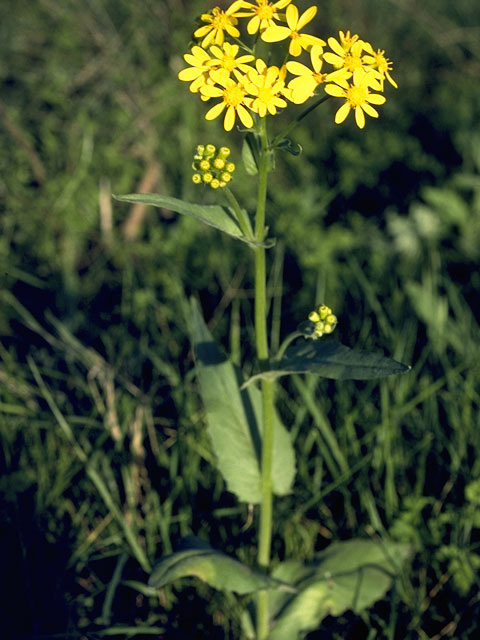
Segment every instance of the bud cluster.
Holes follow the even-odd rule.
[[[314,339],[320,338],[325,334],[329,334],[333,332],[337,324],[337,318],[329,307],[325,305],[320,305],[317,310],[312,311],[308,316],[308,318],[314,325],[314,330],[311,337]]]
[[[192,176],[192,179],[195,184],[206,184],[215,189],[225,187],[230,181],[235,170],[235,164],[227,160],[231,152],[228,147],[221,147],[217,150],[214,144],[208,144],[206,145],[198,145],[192,166],[195,172]]]

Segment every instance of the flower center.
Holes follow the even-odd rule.
[[[353,107],[360,106],[364,103],[368,95],[368,88],[363,87],[359,86],[352,86],[347,90],[346,97],[347,99]]]
[[[362,66],[362,59],[356,56],[348,55],[345,58],[344,63],[344,67],[349,71],[353,73],[357,68],[361,68]]]
[[[265,88],[260,88],[258,91],[258,99],[265,104],[269,104],[274,97],[274,95],[275,95],[271,87],[263,87]]]
[[[300,34],[296,31],[291,31],[290,36],[291,39],[295,40],[299,38],[300,36]]]
[[[244,98],[244,92],[242,88],[236,84],[234,84],[226,89],[223,93],[224,101],[228,106],[236,107],[241,104]]]
[[[222,63],[222,67],[228,71],[232,71],[236,66],[236,62],[234,57],[232,56],[224,55],[223,58]]]
[[[266,4],[259,6],[256,10],[257,16],[262,20],[269,20],[273,19],[274,13],[274,8],[270,5]]]
[[[313,73],[312,75],[317,85],[322,83],[326,81],[325,80],[327,74],[321,73]]]
[[[212,11],[212,26],[216,29],[225,30],[226,26],[232,24],[232,19],[227,14],[222,11],[216,6]]]

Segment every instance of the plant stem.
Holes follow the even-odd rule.
[[[258,565],[266,570],[269,566],[272,531],[272,464],[273,442],[274,408],[274,385],[272,381],[262,380],[263,431],[261,461],[261,486],[262,496],[260,508],[259,538],[258,545]],[[257,356],[260,362],[268,359],[267,317],[266,282],[266,262],[265,247],[257,246],[255,250],[255,327]],[[255,224],[255,238],[258,243],[263,242],[265,234],[265,223],[268,167],[268,142],[266,124],[266,117],[260,119],[261,154],[259,161],[259,175],[257,205]],[[268,591],[264,590],[257,594],[257,640],[264,640],[268,634],[269,619],[268,604]]]

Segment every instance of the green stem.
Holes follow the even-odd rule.
[[[259,538],[258,547],[258,565],[266,570],[269,568],[272,531],[272,512],[273,508],[272,471],[274,411],[274,385],[272,381],[262,380],[263,431],[261,461],[261,486],[262,496],[260,508]],[[266,262],[265,247],[257,246],[254,251],[255,255],[255,327],[257,356],[260,362],[268,360],[266,273]],[[255,223],[255,240],[259,243],[263,242],[265,235],[265,223],[268,168],[268,142],[266,124],[266,117],[260,119],[261,152],[259,162],[259,173],[257,207]],[[263,640],[267,637],[269,629],[268,591],[264,590],[259,592],[257,596],[257,640]]]
[[[281,140],[288,136],[291,132],[300,122],[304,118],[316,108],[330,98],[329,94],[320,98],[314,102],[302,112],[299,115],[299,116],[288,125],[285,130],[275,137],[270,146],[271,149],[274,149]]]

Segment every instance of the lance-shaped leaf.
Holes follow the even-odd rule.
[[[263,428],[263,413],[261,393],[255,385],[250,385],[247,390],[240,391],[240,386],[243,382],[241,374],[219,349],[207,328],[196,300],[192,302],[191,325],[197,371],[201,394],[206,412],[208,430],[217,459],[217,465],[227,484],[227,488],[243,501],[256,504],[261,501],[261,479],[260,470],[261,444]],[[275,412],[272,474],[273,492],[278,495],[284,495],[290,492],[295,473],[295,455],[290,436]]]
[[[180,550],[164,557],[155,565],[148,583],[150,587],[160,588],[178,579],[189,576],[197,577],[218,590],[235,592],[239,594],[246,594],[268,588],[279,588],[294,591],[294,588],[264,574],[257,572],[235,559],[219,551],[213,549],[208,544],[193,537],[187,537],[182,541]]]
[[[233,209],[217,205],[202,205],[186,202],[180,199],[158,194],[139,194],[118,195],[114,196],[117,200],[133,203],[141,203],[170,210],[180,214],[191,216],[225,233],[234,238],[250,244],[257,244],[245,237],[236,219]]]
[[[244,386],[248,385],[253,381],[263,378],[268,379],[274,379],[281,376],[302,373],[312,373],[322,377],[345,380],[349,379],[364,380],[384,377],[409,371],[410,367],[378,353],[357,351],[337,342],[320,340],[306,341],[287,349],[285,356],[278,361],[272,362],[270,369],[251,377]]]
[[[315,629],[327,615],[338,616],[350,609],[357,613],[370,606],[385,595],[411,551],[408,545],[372,540],[352,540],[343,542],[334,543],[318,556],[314,564],[306,566],[294,561],[283,563],[276,568],[272,575],[280,581],[289,583],[297,589],[299,593],[292,595],[284,592],[270,591],[270,604],[274,619],[274,624],[267,640],[294,640]]]

